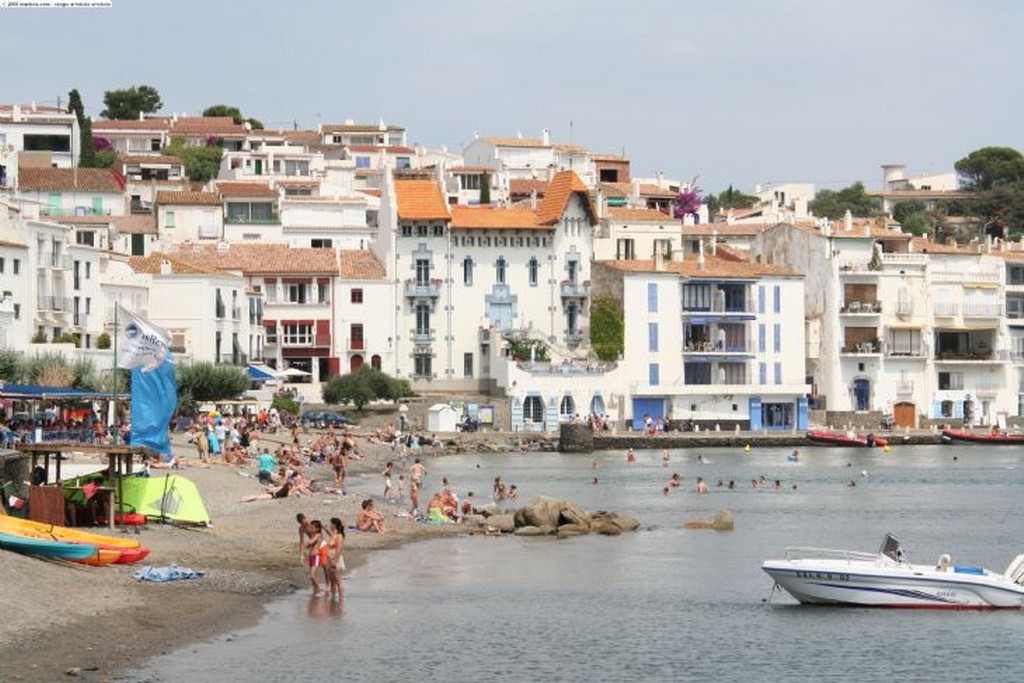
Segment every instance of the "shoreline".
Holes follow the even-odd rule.
[[[139,565],[82,566],[19,555],[11,552],[0,553],[0,579],[4,617],[0,622],[0,659],[7,664],[0,673],[0,681],[61,681],[72,669],[81,680],[109,681],[143,665],[149,658],[257,624],[270,600],[309,588],[305,565],[298,555],[295,515],[301,511],[313,518],[343,517],[347,526],[353,523],[362,495],[350,493],[346,496],[328,494],[240,503],[240,497],[262,490],[254,478],[235,466],[189,467],[179,472],[197,484],[212,519],[210,527],[193,529],[159,524],[112,533],[119,536],[136,534],[153,553]],[[354,531],[347,534],[344,554],[349,569],[365,564],[372,552],[445,536],[472,534],[475,530],[459,525],[429,526],[394,516],[403,509],[373,497],[384,512],[389,531],[383,535]],[[132,576],[140,566],[175,564],[205,573],[201,579],[163,583],[140,582]],[[365,459],[351,463],[350,479],[375,476],[391,456],[390,449],[361,443]],[[191,453],[191,446],[176,437],[175,453]],[[325,476],[327,468],[318,466],[317,472]]]

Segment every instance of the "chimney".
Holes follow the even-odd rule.
[[[717,231],[713,231],[711,238],[711,255],[716,257],[717,253]]]
[[[852,231],[853,225],[853,221],[851,212],[848,208],[844,214],[844,231],[848,232]]]
[[[536,211],[538,207],[537,192],[535,188],[531,190],[530,198],[530,202],[531,210]]]
[[[37,107],[37,103],[33,100],[31,103],[31,109],[33,113],[34,113],[38,111]]]
[[[699,270],[704,270],[706,266],[706,261],[704,251],[704,245],[703,241],[699,241],[699,250],[697,262]]]
[[[866,221],[863,227],[865,236],[870,236],[871,234],[871,230],[872,222],[870,221]]]
[[[167,275],[172,274],[173,270],[170,261],[166,259],[162,259],[160,263],[160,274]]]
[[[541,143],[545,146],[550,145],[550,136],[548,128],[544,128],[541,133]]]
[[[141,110],[139,113],[139,120],[142,121],[144,120],[144,114]]]

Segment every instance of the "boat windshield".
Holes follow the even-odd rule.
[[[900,541],[894,536],[890,534],[886,534],[880,549],[880,554],[889,558],[898,563],[904,561],[904,553],[902,549]]]

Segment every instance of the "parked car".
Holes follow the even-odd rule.
[[[345,426],[357,424],[357,421],[341,413],[330,411],[315,410],[302,412],[301,421],[302,425],[307,427],[311,426],[323,429],[329,426]]]

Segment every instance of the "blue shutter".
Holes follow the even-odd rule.
[[[660,384],[660,368],[658,363],[649,363],[649,384],[652,386],[656,386]]]
[[[781,352],[781,324],[776,323],[774,326],[774,352]]]
[[[782,366],[781,362],[774,362],[774,384],[778,385],[782,384]]]
[[[767,384],[767,365],[764,361],[759,364],[759,384],[763,385]]]
[[[937,400],[933,402],[933,419],[940,419],[943,417],[942,412],[942,404],[941,400]]]
[[[774,313],[781,313],[781,287],[778,285],[774,285]]]
[[[758,328],[759,332],[758,347],[758,351],[762,353],[766,351],[766,328],[765,324],[759,324]]]
[[[658,287],[657,283],[648,283],[647,288],[647,299],[648,297],[647,308],[648,312],[657,312],[658,308]]]
[[[750,423],[749,428],[753,431],[760,431],[763,429],[762,418],[762,405],[760,397],[751,397],[749,403],[749,419]]]
[[[656,352],[659,350],[658,327],[658,323],[652,322],[648,323],[649,339],[649,351]]]
[[[958,400],[953,402],[953,417],[957,419],[963,419],[964,415],[964,402]]]
[[[761,315],[765,313],[765,305],[766,295],[765,288],[763,285],[758,287],[758,311]]]
[[[797,404],[797,430],[808,430],[808,400],[806,396],[798,397]]]

